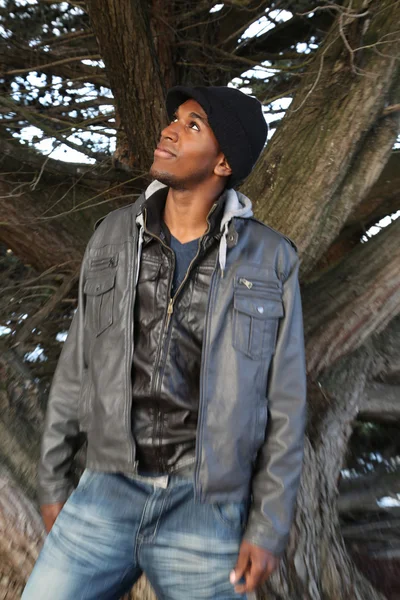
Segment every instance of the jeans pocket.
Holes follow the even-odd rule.
[[[96,472],[90,469],[86,468],[85,468],[79,480],[77,488],[81,491],[82,491],[87,488],[90,483]]]
[[[217,502],[212,504],[212,506],[214,513],[220,522],[226,527],[233,531],[243,531],[247,521],[247,514],[248,502],[244,500],[239,502]]]

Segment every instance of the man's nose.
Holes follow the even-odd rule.
[[[175,143],[178,139],[178,134],[177,130],[176,123],[170,123],[162,130],[161,134],[161,138],[168,139],[169,139]]]

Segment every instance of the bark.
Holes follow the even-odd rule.
[[[42,388],[33,380],[29,369],[15,349],[7,349],[1,342],[0,365],[0,464],[7,466],[14,475],[16,480],[30,499],[34,500],[36,496],[37,465],[39,458],[39,436],[44,424],[44,401]]]
[[[325,11],[315,11],[314,15],[309,18],[302,16],[295,15],[292,19],[284,22],[278,23],[276,27],[256,37],[250,38],[243,43],[237,53],[241,56],[249,57],[266,52],[281,52],[294,47],[292,42],[294,35],[298,41],[308,41],[312,35],[321,36],[321,33],[329,30],[335,18],[334,12]],[[301,11],[305,12],[316,6],[314,1],[312,7],[310,2],[307,6],[302,5]]]
[[[0,241],[13,251],[23,262],[36,268],[39,272],[58,265],[60,271],[73,272],[80,264],[85,247],[93,230],[96,220],[114,208],[134,201],[132,186],[126,176],[117,171],[113,172],[109,165],[72,165],[47,158],[35,151],[27,148],[16,142],[0,138],[0,147],[2,151],[2,171],[7,174],[0,177],[0,194],[2,198],[0,205]]]
[[[304,287],[302,296],[305,321],[305,331],[307,355],[307,372],[314,377],[325,368],[329,367],[338,359],[360,346],[374,332],[379,333],[400,310],[400,246],[398,242],[400,231],[400,220],[397,220],[369,241],[359,245],[331,270],[326,273],[315,282]]]
[[[376,522],[362,523],[364,524],[351,524],[342,526],[342,533],[344,537],[350,537],[354,540],[357,535],[360,540],[366,541],[370,539],[371,535],[376,532],[381,534],[381,540],[384,544],[383,534],[384,536],[385,531],[396,535],[400,530],[400,522],[399,515],[400,511],[398,509],[393,511],[394,515],[392,519],[383,520]]]
[[[353,248],[358,245],[361,238],[367,231],[371,227],[383,218],[394,213],[400,209],[400,154],[399,150],[393,150],[377,181],[372,187],[370,191],[355,208],[348,218],[342,230],[335,240],[318,261],[309,277],[315,279],[324,271],[331,268],[336,264]]]
[[[148,3],[141,0],[133,2],[126,0],[117,3],[113,0],[88,0],[87,7],[105,65],[108,77],[114,96],[116,105],[126,134],[130,152],[128,165],[143,177],[152,165],[153,151],[159,138],[161,127],[166,118],[164,99],[166,90],[159,64],[152,35]]]
[[[366,229],[387,215],[395,212],[400,209],[400,150],[393,150],[384,168],[378,181],[372,187],[370,191],[350,215],[345,226],[352,226],[358,223],[363,222]]]
[[[378,510],[377,501],[383,497],[388,496],[395,496],[400,493],[400,469],[389,473],[385,470],[366,476],[350,480],[342,480],[339,486],[339,491],[340,495],[337,502],[338,511],[342,513],[348,513],[374,511]]]
[[[400,386],[383,383],[374,382],[367,386],[364,395],[363,403],[358,414],[358,419],[371,422],[380,422],[384,423],[391,422],[395,422],[400,423]]]
[[[303,470],[289,543],[279,570],[270,577],[259,596],[260,600],[298,600],[338,600],[373,600],[384,597],[367,581],[368,571],[357,570],[348,553],[342,536],[338,514],[338,483],[346,449],[352,426],[361,405],[366,384],[384,373],[387,364],[392,362],[398,351],[400,340],[400,318],[396,317],[381,334],[372,336],[363,346],[339,360],[316,379],[309,378],[308,402],[309,413]]]
[[[21,596],[23,588],[37,559],[41,547],[44,541],[45,531],[38,512],[34,505],[22,492],[9,469],[0,465],[0,597],[9,600],[18,600]]]
[[[396,512],[387,510],[389,514],[383,518],[372,520],[371,513],[368,513],[368,522],[356,523],[342,526],[342,533],[347,545],[351,550],[352,553],[357,552],[367,555],[371,558],[384,558],[391,559],[400,558],[400,543],[399,539],[400,529],[400,524],[399,511]],[[394,512],[394,516],[390,518],[390,512]]]
[[[348,556],[341,533],[336,505],[337,493],[337,482],[341,465],[339,457],[343,457],[351,429],[350,423],[357,410],[357,403],[362,392],[371,363],[370,353],[365,348],[355,352],[351,358],[347,357],[321,379],[313,391],[310,405],[313,410],[313,403],[319,403],[321,395],[329,396],[331,400],[329,408],[320,420],[318,436],[306,441],[305,460],[297,504],[289,543],[283,564],[279,571],[271,577],[266,587],[267,597],[273,599],[299,598],[303,600],[372,599],[382,598],[361,574],[357,571]]]
[[[31,71],[37,70],[55,76],[73,80],[80,76],[85,81],[107,86],[108,84],[103,68],[95,66],[86,65],[79,60],[74,60],[70,51],[63,54],[48,52],[40,49],[35,49],[26,45],[21,46],[13,45],[11,49],[9,40],[0,38],[0,59],[1,69],[0,73],[2,77],[8,77],[18,74],[26,74]],[[95,61],[94,52],[83,49],[81,52],[76,52],[74,56],[87,58],[92,55]],[[99,54],[96,48],[96,56]]]
[[[369,191],[379,176],[396,138],[399,125],[397,113],[381,118],[385,105],[398,102],[398,88],[399,63],[396,58],[400,48],[400,40],[395,33],[400,16],[400,4],[386,0],[368,2],[369,17],[344,17],[342,30],[337,19],[304,76],[296,95],[279,128],[267,147],[243,190],[250,197],[256,199],[255,210],[259,218],[292,237],[298,246],[302,256],[301,275],[309,273],[318,260],[331,244],[356,206]],[[377,43],[383,39],[393,41],[385,46],[385,53],[377,53],[374,48],[354,49]],[[353,50],[351,55],[343,43],[341,32],[347,37]],[[351,5],[353,10],[360,10],[366,4],[359,0]],[[377,145],[373,142],[377,137],[381,142]]]

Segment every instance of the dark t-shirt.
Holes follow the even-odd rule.
[[[198,250],[198,246],[199,238],[183,244],[171,234],[170,246],[173,250],[175,254],[175,267],[172,288],[172,295],[174,295],[179,286],[185,277],[188,268],[191,262],[196,255]]]

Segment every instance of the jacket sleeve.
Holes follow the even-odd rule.
[[[78,409],[83,367],[83,289],[86,257],[88,252],[88,247],[85,252],[80,271],[78,298],[78,305],[73,317],[68,334],[59,358],[50,389],[46,412],[43,436],[41,442],[40,457],[38,469],[38,496],[39,504],[49,504],[66,500],[74,488],[70,473],[74,456],[83,442],[82,437],[79,433]]]
[[[306,369],[302,309],[298,274],[300,261],[292,249],[289,273],[283,285],[283,296],[284,314],[280,323],[274,355],[271,362],[267,394],[268,418],[265,441],[258,454],[251,482],[252,502],[250,506],[247,527],[242,539],[271,551],[274,555],[279,556],[283,553],[288,540],[301,473],[304,449],[304,435],[306,420]]]

